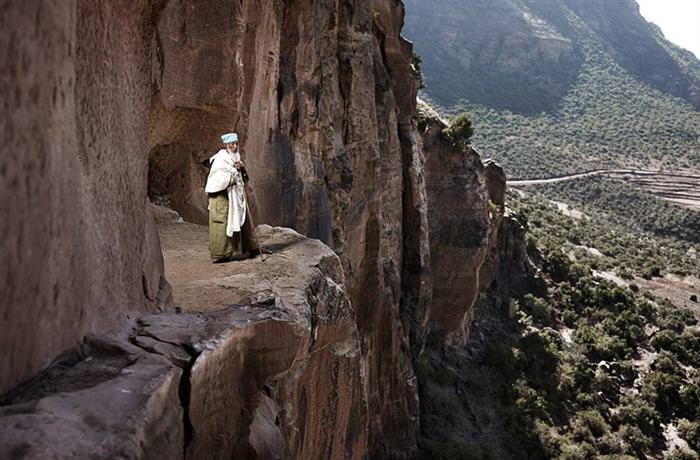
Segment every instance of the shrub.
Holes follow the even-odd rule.
[[[649,280],[656,277],[660,277],[661,275],[661,268],[657,265],[650,265],[652,266],[647,266],[642,273],[642,277],[648,280]]]
[[[516,383],[513,388],[516,394],[515,407],[522,416],[528,419],[547,418],[547,409],[548,405],[546,399],[534,389],[528,385],[524,379],[520,379]]]
[[[672,330],[664,329],[665,330],[658,331],[653,337],[650,342],[651,346],[658,351],[665,350],[672,351],[675,347],[677,343],[679,336],[676,332]]]
[[[578,328],[573,335],[575,342],[581,346],[585,354],[595,361],[621,359],[625,357],[630,353],[630,349],[624,340],[617,336],[608,334],[604,329],[602,323],[599,323],[594,326],[585,325]]]
[[[472,136],[474,132],[471,119],[465,112],[454,117],[447,128],[443,129],[443,133],[452,145],[459,148],[464,148],[469,145]]]
[[[680,396],[679,391],[684,379],[678,374],[665,372],[661,370],[654,370],[645,376],[641,392],[643,397],[655,405],[656,409],[665,414],[671,414],[680,408]]]
[[[570,268],[571,262],[565,254],[559,250],[555,250],[547,253],[546,256],[546,270],[553,280],[557,282],[569,281],[570,277]]]
[[[546,300],[534,296],[528,293],[523,297],[523,301],[522,303],[528,313],[532,314],[533,317],[540,322],[546,324],[551,324],[552,318],[553,310]]]
[[[678,424],[678,433],[695,451],[700,452],[700,422],[696,421],[692,422],[686,419],[681,419]]]
[[[580,442],[570,441],[568,442],[564,442],[561,447],[561,454],[556,458],[563,460],[577,460],[587,458],[594,458],[596,451],[594,445],[589,442]]]
[[[658,320],[658,324],[661,329],[669,329],[681,334],[687,325],[693,325],[697,323],[697,320],[691,311],[672,307],[667,307],[662,310]]]
[[[618,431],[619,435],[625,444],[626,449],[626,453],[634,454],[638,458],[646,458],[645,453],[653,448],[653,439],[649,436],[645,435],[638,427],[631,425],[623,424]]]
[[[594,442],[595,439],[601,437],[610,431],[610,427],[603,417],[596,410],[587,410],[576,413],[570,425],[571,432],[574,439],[578,441],[586,441]]]
[[[421,56],[417,53],[413,51],[411,60],[415,72],[419,80],[419,88],[421,89],[425,88],[425,80],[422,67],[422,63],[423,61]]]
[[[618,411],[613,418],[615,425],[629,425],[638,427],[644,435],[652,436],[659,430],[660,424],[660,417],[655,407],[645,400],[633,395],[626,395],[621,398],[621,404]]]
[[[594,380],[592,384],[592,388],[595,392],[600,393],[610,400],[616,397],[619,391],[619,385],[616,379],[612,378],[606,371],[599,367],[595,372]]]
[[[680,388],[679,393],[680,399],[686,415],[700,420],[700,370],[695,369],[686,383]]]

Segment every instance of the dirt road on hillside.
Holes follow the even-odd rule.
[[[700,212],[700,174],[693,171],[674,171],[623,169],[602,169],[566,175],[543,178],[507,180],[508,186],[516,188],[564,182],[595,176],[603,176],[625,181],[635,187],[648,192],[660,198]]]

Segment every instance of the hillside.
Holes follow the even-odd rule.
[[[584,214],[550,203],[542,195],[510,193],[507,200],[527,234],[527,251],[546,287],[530,290],[502,304],[501,292],[487,294],[478,304],[474,326],[475,336],[466,349],[426,353],[418,372],[422,385],[422,416],[426,422],[421,443],[422,458],[439,459],[465,458],[562,459],[605,458],[696,458],[700,443],[700,375],[697,289],[679,302],[647,287],[649,282],[638,275],[648,261],[663,269],[678,270],[675,258],[682,247],[657,247],[652,237],[619,225],[596,211]],[[628,272],[612,277],[608,265],[627,249]]]
[[[634,1],[525,0],[485,2],[481,0],[424,2],[408,0],[405,32],[421,56],[425,83],[423,96],[446,115],[464,111],[472,113],[476,133],[473,140],[486,154],[501,162],[511,177],[528,177],[557,174],[614,166],[700,168],[700,63],[692,54],[673,45],[664,38],[659,29],[642,18]]]

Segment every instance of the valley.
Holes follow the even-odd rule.
[[[441,355],[430,351],[418,373],[425,382],[423,416],[428,422],[421,442],[426,458],[696,458],[700,449],[700,413],[688,407],[700,407],[699,317],[700,241],[700,60],[667,40],[656,26],[645,21],[635,0],[444,0],[430,3],[407,0],[406,34],[414,43],[424,84],[419,96],[446,120],[465,114],[472,120],[474,149],[505,167],[508,189],[506,211],[522,224],[527,254],[545,287],[530,286],[526,293],[486,292],[475,309],[474,336],[467,349]]]

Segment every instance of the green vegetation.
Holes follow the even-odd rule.
[[[629,455],[637,458],[657,452],[663,447],[662,423],[673,423],[680,417],[686,417],[689,425],[700,420],[700,407],[695,400],[699,389],[697,380],[700,352],[697,329],[690,328],[698,322],[693,315],[653,301],[645,296],[617,286],[604,280],[596,279],[572,266],[569,271],[573,276],[550,289],[547,298],[536,300],[549,304],[553,312],[552,319],[545,319],[530,309],[532,301],[522,303],[521,323],[531,324],[532,332],[526,333],[514,347],[531,361],[547,363],[550,368],[551,382],[541,382],[528,376],[521,370],[525,392],[546,402],[541,413],[532,412],[530,407],[519,402],[523,392],[516,387],[515,410],[523,421],[537,428],[532,436],[548,457],[574,458],[582,453],[590,457],[602,455]],[[555,334],[545,332],[550,328],[561,329],[563,325],[573,331],[569,343]],[[523,342],[533,335],[543,343],[539,351]],[[644,331],[674,323],[675,329],[662,329],[654,334]],[[645,370],[645,356],[649,357],[649,371]],[[685,436],[692,437],[693,432],[691,427]]]
[[[427,83],[426,95],[436,104],[448,109],[457,107],[461,99],[505,113],[510,112],[537,117],[540,112],[556,113],[562,106],[564,99],[595,62],[591,48],[606,59],[614,61],[621,74],[655,90],[679,97],[698,108],[697,94],[700,89],[700,62],[694,55],[668,42],[658,28],[645,21],[633,1],[531,0],[444,0],[440,2],[426,2],[422,0],[405,0],[407,11],[404,32],[424,58]],[[610,87],[612,94],[623,86]]]
[[[598,177],[589,177],[583,179],[537,186],[536,190],[549,197],[567,202],[587,211],[600,210],[604,211],[611,223],[644,232],[652,233],[658,236],[672,238],[692,243],[700,243],[700,213],[665,201],[622,182]]]
[[[455,116],[450,120],[449,126],[443,129],[442,133],[450,142],[453,146],[461,148],[465,148],[469,145],[471,137],[474,133],[471,120],[468,115],[463,113]]]
[[[599,271],[612,271],[622,278],[631,279],[633,275],[648,278],[666,273],[700,275],[696,244],[692,239],[698,236],[697,231],[693,236],[691,228],[698,228],[697,213],[690,212],[693,225],[681,218],[679,227],[670,224],[678,212],[684,212],[683,208],[672,207],[667,210],[657,210],[655,206],[665,207],[665,203],[659,204],[655,199],[648,201],[630,201],[627,209],[622,209],[625,204],[624,198],[619,205],[615,202],[614,191],[624,196],[619,190],[612,188],[609,204],[605,194],[599,194],[603,202],[599,203],[586,195],[588,188],[581,184],[581,201],[589,201],[580,207],[586,214],[579,219],[563,215],[556,205],[540,194],[524,195],[513,193],[508,194],[508,202],[529,230],[529,246],[539,248],[548,260],[548,269],[555,280],[567,276],[558,274],[571,267],[567,259],[573,258],[577,261]],[[686,235],[691,241],[684,240],[676,237],[655,235],[652,221],[650,231],[644,231],[646,215],[658,211],[660,220],[669,219],[658,231],[671,235]],[[609,213],[601,210],[597,207],[614,206]],[[572,199],[579,189],[571,192]],[[570,194],[564,194],[561,198],[568,198]],[[575,263],[572,269],[579,269]],[[552,190],[547,189],[547,197]],[[687,230],[682,225],[689,225]],[[567,190],[562,183],[563,190]]]
[[[648,169],[663,166],[672,168],[693,167],[700,165],[700,115],[690,104],[637,81],[628,74],[597,46],[591,43],[585,48],[586,58],[578,78],[565,97],[558,112],[527,116],[505,111],[498,111],[464,101],[449,109],[442,109],[444,113],[469,112],[474,122],[475,133],[473,143],[504,166],[513,177],[532,178],[611,167],[628,166]]]
[[[615,275],[629,282],[638,277],[651,278],[669,273],[700,276],[700,214],[668,203],[619,181],[590,178],[527,189],[528,194],[509,194],[508,203],[527,230],[526,246],[545,286],[512,300],[498,290],[482,297],[468,348],[448,351],[428,350],[418,366],[423,434],[420,446],[423,458],[545,458],[574,459],[697,458],[700,453],[700,327],[694,314],[647,294],[635,284],[624,287],[597,276]],[[448,1],[436,6],[409,0],[407,30],[423,57],[427,83],[423,98],[447,116],[468,112],[474,133],[471,140],[485,154],[503,165],[511,178],[534,178],[616,167],[700,170],[700,114],[691,96],[700,83],[700,61],[664,40],[656,29],[644,22],[631,2],[587,2],[574,0],[465,2]],[[674,428],[695,452],[667,451],[666,434]],[[563,201],[583,212],[562,214]],[[422,12],[414,20],[410,16],[412,10]],[[546,34],[548,47],[539,40]]]
[[[649,336],[643,329],[663,321],[675,311],[667,306],[659,306],[644,296],[616,286],[609,282],[584,275],[550,291],[547,298],[530,298],[522,302],[516,331],[493,342],[480,361],[471,364],[481,377],[478,381],[457,381],[452,384],[464,394],[476,390],[476,386],[487,384],[497,387],[498,415],[505,426],[502,441],[514,458],[597,458],[604,455],[628,456],[635,458],[658,454],[665,449],[662,424],[678,422],[679,434],[694,448],[698,448],[700,420],[698,364],[683,351],[650,352]],[[437,408],[434,401],[427,397],[426,410],[448,415],[450,426],[459,426],[460,418],[454,399],[443,398]],[[531,310],[531,302],[547,304],[552,312],[551,319]],[[422,447],[427,456],[449,444],[429,442]],[[688,317],[683,334],[693,335],[688,330],[696,321]],[[569,338],[560,332],[565,326],[574,330]],[[473,372],[462,363],[454,362],[464,373]],[[488,446],[469,445],[472,452]],[[650,369],[646,372],[644,355],[648,357]],[[696,366],[686,370],[683,365]]]
[[[557,61],[542,63],[541,59],[551,59],[542,43],[515,17],[492,12],[477,2],[448,2],[454,13],[451,22],[435,21],[433,8],[415,0],[408,3],[407,33],[415,38],[416,46],[423,56],[428,85],[422,97],[447,116],[467,111],[474,122],[475,133],[473,141],[487,155],[500,162],[513,178],[544,177],[607,167],[629,166],[647,170],[663,166],[673,169],[700,167],[700,115],[691,95],[700,85],[700,61],[691,54],[673,45],[622,1],[591,5],[566,0],[494,2],[494,9],[517,10],[541,19],[554,36],[559,32],[572,45],[562,47]],[[483,22],[475,25],[481,35],[475,37],[470,23],[469,36],[461,36],[460,22],[469,23],[473,16],[462,12],[468,6],[479,11]],[[445,42],[433,39],[431,35],[462,38],[461,46],[445,47]],[[497,54],[486,50],[506,40],[513,47],[500,47]],[[412,9],[420,13],[420,18],[410,18]],[[686,100],[671,94],[685,94]],[[444,12],[445,6],[435,7]]]
[[[425,88],[425,79],[422,68],[422,58],[417,52],[413,52],[411,56],[411,62],[413,69],[417,76],[420,82],[419,87],[421,89]]]
[[[552,241],[537,241],[540,234],[534,230],[529,250],[548,281],[548,288],[541,296],[526,294],[516,301],[516,317],[510,320],[502,313],[502,332],[485,341],[474,357],[458,352],[444,358],[434,355],[426,359],[419,372],[431,390],[423,393],[423,416],[433,424],[446,422],[438,414],[449,414],[449,422],[444,425],[444,439],[429,438],[421,446],[425,459],[445,447],[455,448],[466,441],[470,452],[490,451],[501,445],[510,457],[531,459],[634,458],[658,457],[666,448],[664,429],[669,424],[677,426],[679,435],[698,453],[700,437],[700,330],[693,314],[635,289],[626,288],[593,276],[592,267],[586,262],[570,260]],[[521,210],[529,209],[529,229],[552,210],[535,210],[529,201],[521,199],[517,203]],[[459,431],[473,425],[482,431],[476,441]],[[672,458],[694,458],[692,453],[675,451]],[[556,220],[560,228],[559,235],[568,231],[566,221]],[[488,418],[482,414],[483,406],[490,406]],[[484,427],[487,418],[493,431]],[[491,458],[504,458],[496,452]],[[440,393],[439,402],[432,398]]]

